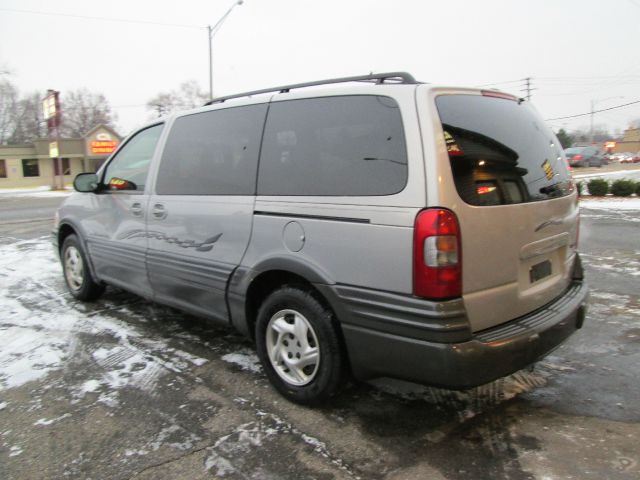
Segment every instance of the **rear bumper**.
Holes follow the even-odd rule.
[[[384,376],[455,389],[462,389],[484,384],[528,366],[558,347],[573,333],[582,326],[586,312],[588,293],[587,285],[581,281],[574,281],[563,295],[544,307],[528,315],[499,326],[469,335],[464,341],[438,340],[425,340],[405,329],[392,333],[390,328],[382,330],[375,325],[365,326],[362,313],[347,306],[342,312],[338,311],[353,373],[359,379],[367,379]],[[453,331],[462,332],[458,321],[451,324]]]

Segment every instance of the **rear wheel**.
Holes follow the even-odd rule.
[[[270,294],[259,309],[256,325],[256,338],[258,355],[269,380],[279,392],[292,401],[303,404],[312,404],[321,402],[337,392],[342,383],[344,368],[344,358],[338,333],[333,321],[333,313],[314,297],[310,291],[296,286],[285,286]]]
[[[75,234],[66,237],[62,245],[61,256],[64,276],[67,287],[72,295],[77,299],[85,301],[96,299],[104,292],[104,285],[99,284],[93,280],[87,265],[86,255],[80,242]]]

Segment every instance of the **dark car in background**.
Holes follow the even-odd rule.
[[[599,148],[587,146],[585,147],[575,147],[569,148],[564,151],[566,157],[571,167],[588,167],[592,166],[601,167],[606,163],[600,153]]]

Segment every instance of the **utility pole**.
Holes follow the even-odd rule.
[[[213,38],[223,23],[235,7],[243,4],[245,0],[236,0],[221,18],[217,22],[214,26],[208,25],[207,28],[207,32],[209,52],[209,100],[213,99],[213,55],[212,46]]]
[[[593,145],[594,139],[594,116],[595,102],[592,98],[591,102],[590,121],[590,138],[589,143]]]
[[[526,91],[526,97],[527,101],[531,101],[531,90],[535,90],[531,85],[531,77],[527,77],[523,80],[525,81],[525,85],[523,90],[520,91]]]
[[[589,136],[590,140],[590,144],[594,144],[594,115],[597,111],[595,109],[598,103],[601,103],[613,99],[621,99],[626,98],[623,96],[612,96],[614,97],[609,97],[602,99],[591,99],[590,122],[590,134]]]
[[[52,189],[64,189],[64,175],[61,154],[60,127],[61,123],[61,113],[59,97],[60,92],[49,89],[47,95],[43,101],[43,116],[47,123],[47,130],[50,141],[53,134],[55,131],[55,142],[49,142],[49,155],[52,159],[53,175],[53,180]],[[56,181],[59,175],[59,182]],[[58,174],[56,176],[56,169]]]

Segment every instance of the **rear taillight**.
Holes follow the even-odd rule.
[[[416,217],[414,230],[413,275],[413,283],[414,295],[427,298],[441,299],[462,296],[462,257],[460,231],[456,216],[452,211],[436,208],[423,210]]]
[[[584,157],[583,156],[578,154],[579,155],[575,155],[573,158],[573,160],[580,160]]]

